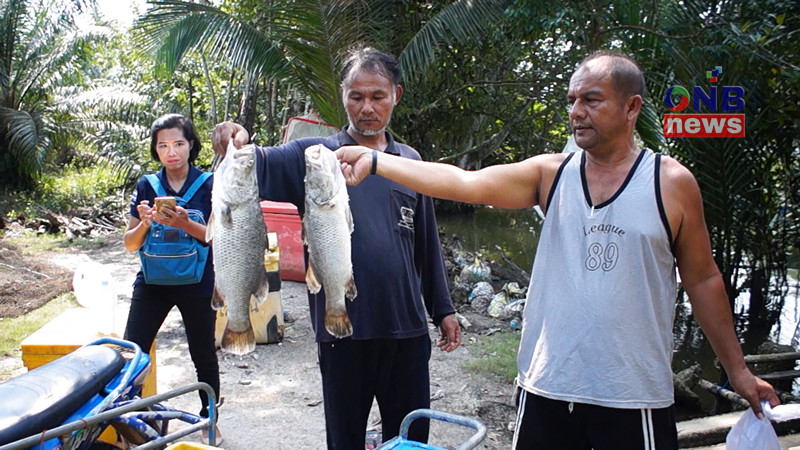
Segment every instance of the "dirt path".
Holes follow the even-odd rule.
[[[287,325],[284,341],[280,344],[258,345],[255,352],[241,357],[220,352],[221,387],[224,404],[220,409],[219,425],[224,436],[224,448],[231,450],[325,448],[325,432],[320,379],[304,284],[284,281],[281,292],[283,308],[295,321]],[[512,433],[507,428],[514,417],[511,385],[500,380],[471,377],[464,370],[462,364],[473,357],[468,349],[464,346],[449,354],[434,349],[431,361],[431,379],[432,409],[479,418],[488,426],[488,437],[479,448],[490,449],[510,449]],[[179,312],[174,308],[157,336],[157,392],[162,393],[195,381]],[[136,255],[124,251],[120,238],[113,238],[109,244],[86,255],[59,255],[54,261],[72,271],[88,256],[98,262],[108,265],[114,277],[114,286],[118,294],[117,321],[122,327],[129,306],[130,287],[139,265]],[[455,448],[471,434],[467,429],[433,421],[430,444]],[[168,401],[171,406],[193,412],[200,408],[195,392]],[[369,424],[379,426],[379,416],[374,406]],[[431,326],[431,337],[438,337],[438,331]],[[467,331],[463,341],[468,343],[471,335]],[[195,435],[186,440],[198,441],[200,437]]]

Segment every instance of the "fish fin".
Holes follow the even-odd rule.
[[[243,355],[254,351],[256,345],[255,334],[251,324],[249,325],[247,330],[239,332],[232,330],[226,326],[221,341],[221,350],[238,355]]]
[[[345,208],[345,217],[348,228],[350,234],[352,234],[354,230],[354,223],[351,211],[349,207]]]
[[[222,309],[225,305],[225,301],[223,296],[219,292],[215,285],[211,300],[211,305],[212,309],[217,310]]]
[[[213,232],[215,224],[215,216],[212,211],[207,224],[206,227],[205,237],[206,243],[211,243],[213,238]]]
[[[345,297],[349,300],[353,301],[357,295],[357,291],[356,286],[354,280],[355,279],[351,276],[347,282],[345,284],[346,291],[345,292]]]
[[[267,300],[269,293],[269,285],[266,271],[263,271],[260,277],[259,283],[258,287],[256,291],[253,295],[253,300],[255,305],[259,305],[263,303]]]
[[[224,204],[220,206],[219,212],[222,223],[228,227],[231,227],[233,223],[232,220],[232,215],[230,207]]]
[[[326,306],[325,317],[325,327],[328,332],[335,337],[341,339],[352,335],[352,326],[345,307],[335,307],[327,308]]]
[[[319,292],[321,288],[321,284],[318,281],[312,266],[310,258],[309,259],[309,264],[306,275],[306,282],[308,290],[313,294],[315,294]]]

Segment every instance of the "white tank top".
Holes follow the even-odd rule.
[[[585,151],[574,152],[562,165],[554,181],[534,263],[524,314],[522,337],[518,354],[519,384],[528,391],[548,398],[622,408],[662,408],[673,404],[672,361],[673,337],[672,330],[677,292],[675,265],[671,245],[671,235],[658,188],[660,158],[649,150],[643,150],[617,193],[602,204],[592,206],[584,173]]]

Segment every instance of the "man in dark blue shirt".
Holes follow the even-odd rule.
[[[351,235],[353,272],[358,294],[354,302],[347,302],[347,311],[353,327],[353,336],[338,340],[326,331],[324,324],[325,293],[309,294],[311,316],[319,348],[319,361],[322,378],[328,448],[348,450],[364,448],[366,427],[373,399],[377,399],[381,415],[383,440],[397,436],[402,418],[414,409],[430,407],[429,362],[431,349],[426,312],[440,329],[441,337],[436,344],[444,351],[452,351],[460,345],[460,331],[450,296],[433,207],[432,199],[381,177],[372,177],[355,187],[347,186],[355,231]],[[386,129],[394,107],[402,95],[400,64],[393,57],[369,47],[352,52],[341,73],[341,91],[350,124],[342,132],[330,137],[301,139],[276,147],[257,147],[257,168],[260,196],[265,199],[293,203],[304,214],[305,148],[321,143],[331,149],[357,144],[410,159],[420,159],[420,155],[411,147],[396,142]],[[216,153],[224,153],[230,138],[238,148],[250,140],[244,127],[229,122],[216,125],[212,139]],[[428,422],[417,420],[410,429],[409,439],[427,443]]]

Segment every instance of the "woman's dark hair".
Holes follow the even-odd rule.
[[[159,131],[166,129],[172,129],[174,128],[181,129],[186,140],[191,142],[192,146],[190,150],[188,162],[193,163],[196,159],[201,149],[201,143],[193,124],[190,120],[179,114],[167,114],[156,119],[151,126],[151,139],[150,150],[152,158],[156,161],[161,162],[156,149],[157,141],[157,135]]]

